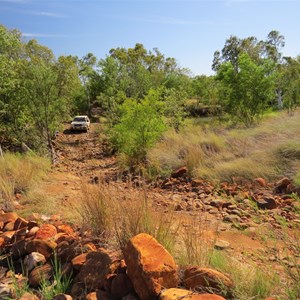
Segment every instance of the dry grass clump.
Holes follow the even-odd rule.
[[[179,235],[179,241],[182,241],[178,246],[177,252],[175,257],[179,265],[184,266],[192,265],[201,266],[209,266],[211,256],[214,250],[216,232],[209,229],[207,221],[204,216],[200,215],[191,220],[189,223],[182,226],[181,231]]]
[[[4,158],[0,157],[0,199],[2,199],[2,207],[7,210],[13,209],[12,202],[14,198],[15,193],[25,193],[29,191],[43,176],[50,167],[50,163],[47,159],[33,155],[22,155],[9,153],[5,153],[3,157]]]
[[[178,227],[173,219],[172,214],[165,214],[153,211],[151,207],[151,201],[148,197],[146,191],[142,189],[122,189],[101,182],[99,185],[83,184],[81,189],[82,195],[75,204],[71,204],[77,218],[80,219],[83,230],[89,230],[94,234],[102,236],[106,238],[110,237],[110,243],[114,238],[118,247],[122,249],[130,238],[140,233],[148,233],[158,240],[166,249],[172,252],[175,242],[174,235]]]
[[[207,156],[214,157],[225,148],[225,142],[223,137],[213,132],[206,132],[200,127],[196,127],[188,126],[179,133],[172,131],[168,132],[164,137],[162,141],[157,144],[149,153],[148,157],[152,165],[157,166],[162,170],[169,172],[183,165],[187,166],[190,172],[193,172],[197,167],[202,165]]]
[[[220,271],[229,275],[232,279],[234,283],[234,287],[232,292],[233,296],[233,299],[239,299],[243,300],[252,299],[264,299],[269,296],[278,295],[279,283],[279,278],[274,274],[273,270],[264,270],[257,266],[252,265],[244,262],[239,261],[230,255],[230,254],[215,250],[211,256],[210,261],[210,266]]]
[[[212,127],[197,125],[189,125],[178,133],[172,131],[166,133],[162,141],[157,144],[154,149],[149,152],[148,157],[153,166],[163,173],[167,173],[183,165],[187,166],[191,174],[197,178],[220,181],[233,181],[237,178],[253,179],[255,177],[264,177],[271,180],[280,175],[287,173],[292,176],[300,171],[300,164],[296,163],[300,161],[300,132],[299,127],[300,111],[298,110],[293,116],[289,116],[284,112],[269,116],[258,126],[250,129],[223,129],[220,124],[217,129],[215,122]]]
[[[191,223],[184,227],[181,232],[180,239],[182,241],[177,250],[177,254],[175,258],[179,265],[184,266],[188,265],[212,268],[228,275],[234,281],[234,287],[232,291],[232,299],[239,299],[243,300],[254,299],[265,299],[266,297],[277,293],[278,283],[278,278],[274,275],[272,271],[263,270],[256,266],[237,260],[229,251],[223,250],[218,250],[214,249],[217,236],[217,225],[214,231],[206,225],[207,223],[204,217],[200,216],[191,221]]]

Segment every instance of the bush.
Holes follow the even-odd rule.
[[[147,98],[140,103],[132,100],[127,100],[122,106],[122,116],[119,123],[113,127],[111,135],[111,140],[118,152],[125,155],[129,166],[135,166],[146,162],[146,158],[147,150],[154,145],[155,142],[159,139],[166,128],[166,126],[162,117],[159,112],[159,103],[152,99]]]
[[[33,186],[42,176],[50,166],[50,162],[46,159],[38,156],[32,155],[21,155],[9,153],[5,153],[3,158],[0,157],[0,198],[2,198],[2,205],[4,209],[9,210],[13,209],[12,202],[15,197],[15,193],[27,193]]]

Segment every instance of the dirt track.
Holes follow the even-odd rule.
[[[58,159],[57,163],[47,179],[45,187],[45,192],[60,201],[71,201],[79,196],[82,183],[95,183],[95,179],[103,180],[110,182],[125,194],[128,194],[133,187],[128,188],[128,183],[122,181],[116,161],[116,157],[106,155],[105,150],[105,144],[101,143],[99,136],[99,124],[92,124],[90,131],[87,133],[78,133],[70,132],[67,127],[64,132],[59,134],[55,142]],[[222,216],[215,211],[211,212],[191,210],[183,210],[175,211],[175,218],[184,224],[190,224],[200,216],[205,221],[205,225],[209,232],[213,232],[218,226],[225,228],[218,232],[218,238],[228,241],[235,252],[254,251],[263,247],[261,243],[251,237],[236,231],[231,230],[221,222]],[[181,201],[186,198],[188,200],[191,193],[179,193],[173,190],[167,190],[156,187],[146,186],[147,195],[151,202],[154,210],[167,213],[174,211],[174,206],[176,202]]]

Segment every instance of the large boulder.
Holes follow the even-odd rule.
[[[176,287],[179,283],[179,279],[177,271],[177,267],[173,258],[166,249],[151,236],[144,233],[142,233],[132,238],[131,238],[123,252],[127,266],[127,273],[134,287],[134,288],[140,299],[146,300],[156,298],[164,288],[171,288]]]

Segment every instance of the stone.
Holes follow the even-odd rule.
[[[255,186],[266,187],[267,185],[266,180],[263,178],[255,178],[253,181],[253,185]]]
[[[81,268],[79,273],[75,277],[73,282],[74,284],[71,290],[71,295],[76,298],[84,291],[90,292],[101,288],[105,279],[105,276],[110,273],[110,267],[112,260],[108,252],[102,248],[97,251],[89,252],[86,257],[86,262]]]
[[[46,259],[49,259],[57,245],[55,242],[50,242],[50,241],[34,239],[28,242],[25,248],[27,253],[29,254],[33,252],[38,252],[44,255]]]
[[[3,230],[6,231],[13,231],[14,229],[14,221],[12,221],[7,223],[6,223]]]
[[[291,185],[291,180],[289,178],[285,177],[279,180],[275,183],[275,192],[280,194],[282,193],[286,193],[287,187],[290,183]]]
[[[59,244],[58,245],[56,250],[58,258],[62,261],[65,262],[71,262],[72,259],[78,255],[82,254],[83,250],[84,247],[81,247],[78,243],[70,244],[66,241],[64,241]]]
[[[26,228],[28,225],[28,221],[27,221],[24,219],[20,217],[18,217],[14,222],[14,226],[13,230],[18,230],[24,228]]]
[[[214,245],[214,248],[218,250],[222,250],[226,249],[230,247],[230,243],[224,240],[219,239],[217,240],[216,241]]]
[[[264,209],[275,209],[279,206],[278,205],[275,199],[270,195],[263,195],[263,197],[257,197],[256,201],[259,208]]]
[[[52,266],[48,263],[43,265],[35,267],[30,273],[28,277],[29,283],[30,286],[35,288],[38,287],[43,280],[50,280],[50,279],[52,275]]]
[[[111,290],[110,293],[113,294],[111,295],[117,299],[121,299],[127,295],[128,294],[135,291],[134,290],[132,284],[129,278],[126,274],[121,274],[123,273],[119,274],[113,278],[111,286]]]
[[[26,256],[26,244],[25,240],[21,240],[12,244],[11,249],[10,251],[14,259],[16,259],[24,256],[25,254]]]
[[[73,300],[72,296],[65,294],[59,294],[55,296],[52,300]]]
[[[139,298],[145,300],[152,299],[158,296],[163,288],[169,288],[176,287],[179,283],[179,279],[177,271],[177,267],[173,258],[166,249],[151,236],[144,233],[142,233],[130,239],[127,245],[123,251],[124,256],[127,267],[127,273]]]
[[[35,235],[35,239],[46,240],[53,238],[54,238],[57,233],[57,231],[56,227],[51,224],[43,224],[36,233]]]
[[[33,269],[39,265],[46,263],[46,259],[44,255],[40,253],[36,252],[32,252],[24,258],[24,265],[25,269],[29,272]]]
[[[174,178],[178,178],[184,176],[186,173],[187,175],[188,170],[187,167],[182,167],[172,172],[171,177]]]
[[[12,289],[12,285],[7,283],[0,283],[0,299],[13,299],[12,296],[13,292]]]
[[[13,239],[16,243],[16,241],[24,240],[26,238],[27,232],[27,228],[25,227],[23,228],[22,228],[18,230],[16,230],[14,236],[13,235]]]
[[[233,287],[233,283],[231,279],[227,276],[219,271],[208,268],[203,268],[195,266],[187,268],[184,272],[184,276],[183,281],[186,288],[196,290],[198,289],[202,291],[205,288],[210,288],[215,289],[221,291],[225,289],[229,290]]]
[[[185,299],[183,300],[190,298],[188,297],[194,293],[188,290],[176,288],[169,288],[171,289],[167,289],[163,290],[159,297],[159,300],[170,300]]]
[[[72,265],[75,270],[80,270],[81,268],[85,263],[87,259],[87,253],[83,253],[83,254],[78,255],[71,260]]]
[[[38,227],[38,223],[35,221],[29,221],[27,226],[28,230],[30,230],[34,227]]]
[[[85,299],[88,300],[99,300],[97,296],[96,292],[92,292],[88,294],[87,294]]]
[[[229,214],[229,215],[224,216],[223,220],[224,222],[235,223],[239,223],[241,220],[239,216],[237,215],[233,215]]]
[[[28,237],[32,237],[35,236],[36,233],[39,229],[40,228],[36,226],[34,227],[33,227],[28,231],[26,236]]]
[[[39,300],[39,298],[35,295],[31,293],[28,292],[24,294],[18,299],[21,300]]]
[[[62,232],[69,235],[73,235],[74,233],[74,231],[72,227],[68,225],[64,224],[60,225],[57,228],[57,229],[58,232]]]
[[[9,213],[0,214],[0,222],[3,222],[5,224],[10,222],[14,222],[18,217],[18,215],[16,213],[12,212],[7,212]]]
[[[185,300],[226,300],[226,299],[218,295],[210,294],[198,294],[188,290],[175,288],[170,288],[172,289],[167,289],[162,292],[159,297],[159,300],[176,300],[180,299]]]

